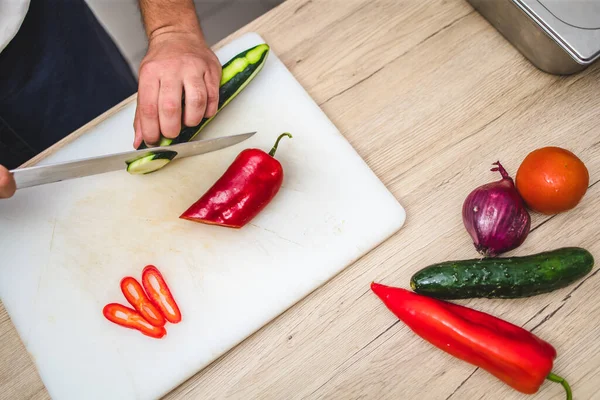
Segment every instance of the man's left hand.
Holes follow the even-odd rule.
[[[202,36],[194,32],[173,31],[165,32],[150,38],[147,53],[140,66],[137,105],[134,123],[135,136],[134,147],[137,148],[143,141],[148,145],[158,144],[161,134],[167,138],[175,138],[180,134],[182,120],[186,126],[195,126],[205,117],[211,117],[217,112],[221,71],[221,66],[217,57],[206,44]],[[185,106],[182,111],[182,95],[185,95]]]

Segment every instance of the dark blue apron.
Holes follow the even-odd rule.
[[[0,163],[11,170],[26,161],[137,91],[136,79],[125,59],[87,5],[84,0],[32,0],[28,13],[17,35],[0,54]]]

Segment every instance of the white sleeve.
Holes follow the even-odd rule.
[[[0,51],[1,53],[4,49],[16,35],[21,26],[29,8],[30,0],[3,0],[0,8],[2,12],[0,12]]]

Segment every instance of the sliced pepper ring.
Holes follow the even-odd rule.
[[[154,305],[150,300],[144,291],[141,284],[133,277],[126,277],[122,279],[120,284],[122,292],[127,300],[135,309],[139,313],[151,324],[159,327],[165,325],[166,321],[162,314]]]
[[[157,268],[152,265],[147,265],[142,272],[142,284],[147,294],[149,299],[154,305],[163,315],[168,322],[175,324],[180,322],[182,318],[180,310],[163,276]]]
[[[110,303],[105,306],[103,310],[104,316],[110,321],[126,328],[138,330],[143,334],[150,337],[159,339],[166,335],[166,329],[163,327],[158,327],[151,324],[140,314],[135,310],[117,303]]]

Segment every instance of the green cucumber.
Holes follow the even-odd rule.
[[[411,288],[417,293],[441,299],[494,298],[519,298],[532,296],[550,292],[567,286],[586,275],[592,270],[594,263],[594,258],[587,250],[576,247],[566,247],[558,249],[527,256],[502,258],[487,258],[444,262],[431,265],[419,271],[412,276],[410,282]]]
[[[155,171],[163,167],[171,161],[178,153],[174,151],[160,151],[156,152],[149,152],[148,154],[136,159],[126,162],[127,166],[127,171],[133,174],[139,175],[140,174],[147,174]]]
[[[192,127],[183,127],[180,132],[177,138],[173,139],[165,138],[162,134],[158,146],[163,147],[175,144],[187,142],[194,139],[203,128],[230,102],[247,86],[262,69],[265,63],[270,50],[269,46],[263,43],[248,49],[238,54],[222,66],[222,72],[219,91],[219,96],[217,112],[211,118],[203,118],[201,122],[197,125]],[[143,142],[137,149],[145,149],[149,147]],[[157,164],[158,169],[163,168]],[[131,173],[136,173],[131,171],[127,170]]]

